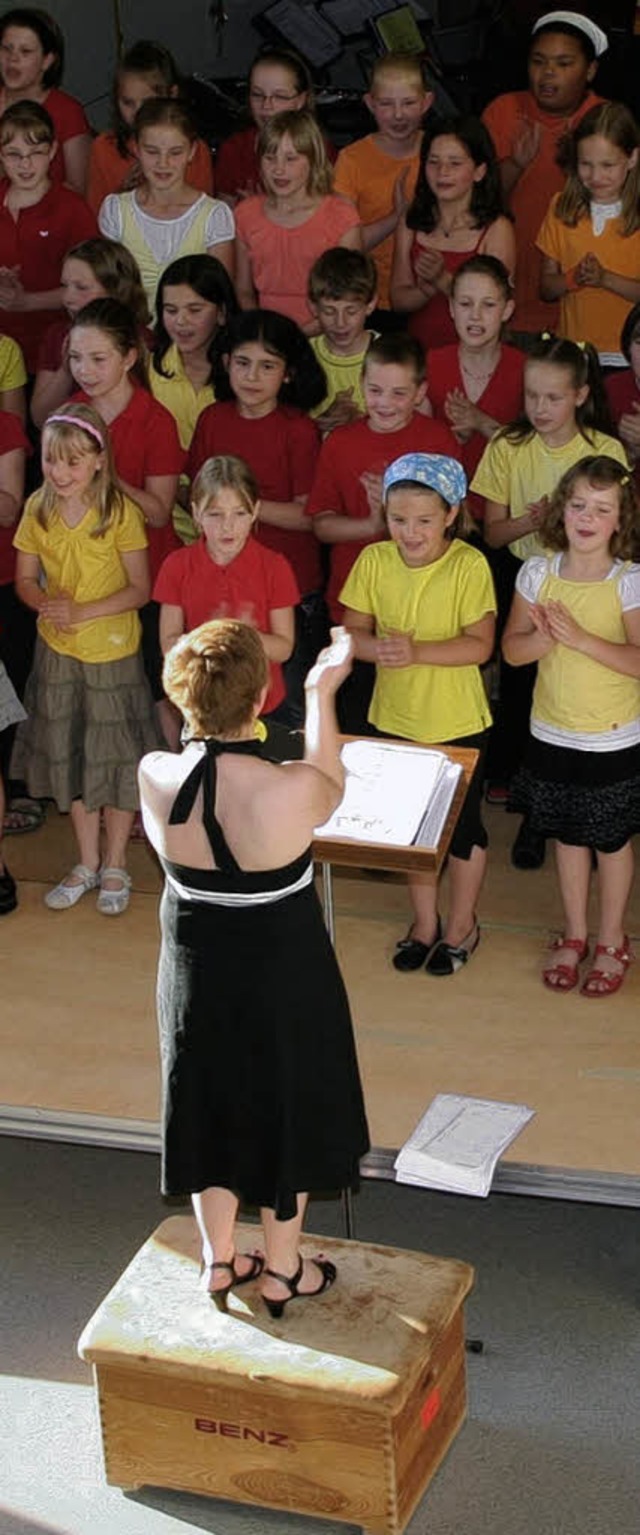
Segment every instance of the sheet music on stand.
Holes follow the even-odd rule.
[[[533,1116],[535,1111],[523,1104],[513,1104],[455,1094],[437,1094],[399,1153],[394,1164],[398,1181],[418,1186],[484,1197],[489,1194],[497,1162],[504,1151]]]
[[[462,769],[443,752],[396,742],[363,739],[345,743],[340,753],[346,773],[345,789],[342,800],[327,822],[315,829],[314,836],[378,844],[385,843],[400,846],[436,847],[441,836]]]
[[[277,0],[253,17],[253,21],[258,27],[261,22],[280,34],[284,42],[297,48],[313,67],[320,68],[330,63],[341,55],[343,48],[342,36],[331,23],[316,8],[289,0]]]

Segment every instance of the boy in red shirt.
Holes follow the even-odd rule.
[[[390,462],[408,452],[438,453],[457,458],[457,444],[448,426],[418,412],[426,393],[424,355],[419,342],[403,333],[376,337],[368,348],[363,368],[363,388],[366,411],[365,418],[334,429],[321,446],[314,482],[304,512],[313,518],[318,540],[331,546],[329,579],[326,596],[332,624],[344,622],[339,594],[359,553],[368,543],[386,536],[382,499],[382,477]],[[375,668],[357,661],[339,696],[340,727],[352,733],[367,733],[367,712]]]
[[[98,233],[96,219],[82,197],[66,185],[53,185],[49,170],[57,149],[52,121],[47,111],[36,102],[24,101],[9,107],[0,120],[0,157],[5,176],[0,185],[0,328],[21,344],[28,372],[35,373],[41,337],[63,307],[60,279],[64,257],[72,246]]]

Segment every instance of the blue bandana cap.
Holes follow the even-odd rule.
[[[459,505],[467,494],[467,481],[463,468],[457,460],[441,454],[409,453],[392,462],[385,471],[383,478],[383,496],[385,500],[391,488],[400,483],[412,482],[436,491],[450,506]]]

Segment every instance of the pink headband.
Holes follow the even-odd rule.
[[[95,440],[99,442],[101,449],[105,449],[105,440],[99,430],[91,423],[77,416],[57,414],[51,414],[45,422],[45,427],[54,422],[75,425],[93,436]]]

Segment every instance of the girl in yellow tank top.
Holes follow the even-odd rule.
[[[552,960],[543,971],[544,984],[557,991],[570,991],[578,983],[578,966],[588,953],[587,914],[592,854],[596,855],[600,905],[599,927],[593,965],[581,984],[583,996],[606,997],[619,989],[632,956],[625,930],[625,913],[633,876],[632,835],[640,829],[640,564],[634,562],[640,552],[638,505],[631,476],[611,456],[587,456],[564,474],[551,501],[539,535],[549,553],[527,559],[517,577],[514,600],[502,643],[505,656],[512,667],[538,661],[527,755],[513,786],[513,805],[524,810],[536,831],[556,839],[556,860],[565,921],[564,934],[554,943]]]

